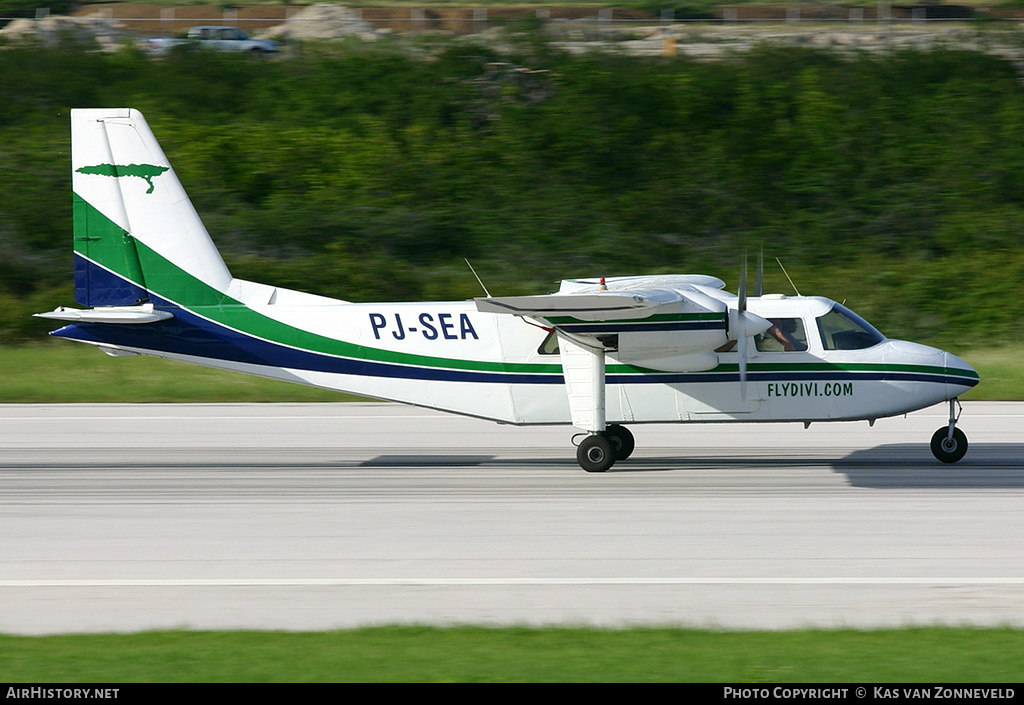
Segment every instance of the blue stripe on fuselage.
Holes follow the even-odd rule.
[[[245,364],[360,376],[446,381],[527,384],[563,384],[562,374],[489,372],[459,369],[414,366],[329,355],[268,342],[213,323],[180,308],[173,308],[175,318],[145,325],[124,325],[81,323],[67,326],[53,333],[59,337],[95,343],[103,343],[137,349],[214,359]],[[853,372],[838,371],[748,372],[747,379],[752,382],[817,381],[890,381],[943,383],[972,386],[973,380],[949,375],[882,370]],[[738,372],[710,372],[691,373],[640,373],[607,375],[607,384],[684,384],[740,381]]]
[[[157,353],[167,353],[253,365],[359,376],[462,382],[529,384],[563,384],[563,375],[556,373],[537,373],[495,372],[402,364],[326,354],[267,341],[209,320],[154,294],[149,296],[157,309],[171,311],[175,318],[143,325],[124,325],[89,323],[76,323],[52,332],[55,336],[92,343],[107,344]],[[753,382],[800,381],[883,381],[926,382],[972,386],[978,381],[953,375],[886,370],[866,371],[772,371],[758,372],[751,370],[746,378]],[[690,384],[740,381],[738,371],[720,372],[711,371],[689,373],[641,372],[626,374],[611,373],[606,376],[607,384]]]
[[[680,331],[713,330],[725,330],[726,326],[725,321],[693,321],[649,323],[598,323],[576,324],[557,324],[556,329],[574,333],[610,333],[633,332]]]
[[[499,383],[562,384],[561,374],[532,374],[476,371],[436,367],[421,367],[330,355],[291,347],[262,340],[216,324],[180,308],[173,308],[175,318],[146,325],[119,325],[88,323],[72,324],[53,333],[59,337],[94,343],[103,343],[135,349],[213,359],[252,365],[349,375],[424,380]]]

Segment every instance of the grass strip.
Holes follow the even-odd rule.
[[[112,403],[135,402],[162,403],[296,402],[334,402],[359,399],[357,397],[301,385],[145,356],[114,358],[104,354],[91,346],[54,341],[32,346],[0,347],[0,403]]]
[[[66,635],[38,637],[0,636],[0,672],[8,682],[33,683],[101,682],[108,683],[157,682],[630,682],[855,683],[859,682],[1014,683],[1024,682],[1024,632],[1015,629],[917,628],[868,631],[851,630],[760,632],[729,632],[663,628],[614,630],[551,628],[418,627],[410,626],[309,633],[160,631],[131,634]]]

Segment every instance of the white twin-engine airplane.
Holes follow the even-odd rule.
[[[949,402],[949,422],[933,436],[930,447],[938,460],[955,463],[967,450],[966,436],[956,425],[959,415],[958,395],[978,384],[979,376],[969,365],[946,351],[887,338],[843,305],[818,297],[745,294],[745,266],[737,296],[724,291],[721,279],[697,275],[663,275],[563,281],[557,294],[519,297],[484,297],[462,302],[351,303],[237,279],[231,275],[141,113],[130,109],[80,109],[72,111],[75,298],[85,309],[61,308],[39,316],[71,322],[53,335],[91,344],[114,356],[145,354],[420,406],[517,425],[570,424],[582,430],[576,458],[587,472],[604,472],[635,448],[629,424],[680,422],[810,422],[874,420]]]

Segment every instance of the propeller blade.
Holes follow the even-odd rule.
[[[745,321],[746,304],[747,266],[747,257],[745,250],[742,260],[738,292],[737,317],[737,347],[741,396],[744,401],[746,400],[747,340]]]
[[[747,398],[746,388],[747,378],[747,344],[748,338],[741,329],[737,342],[737,354],[739,370],[741,398],[745,402]],[[743,329],[742,322],[739,328]]]
[[[746,309],[746,294],[747,272],[747,263],[746,252],[741,262],[741,268],[738,291],[738,309],[740,312],[740,318],[742,318],[742,314]]]
[[[763,276],[764,272],[763,263],[763,244],[760,248],[758,256],[754,295],[756,297],[761,297],[763,294]]]

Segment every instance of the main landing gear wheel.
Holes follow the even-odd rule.
[[[935,458],[945,463],[954,463],[962,459],[966,453],[968,448],[967,438],[963,431],[958,428],[954,428],[951,437],[947,426],[937,429],[931,440],[931,450]]]
[[[605,472],[612,467],[616,458],[612,443],[607,436],[600,434],[593,434],[584,438],[577,448],[577,461],[586,472]]]
[[[632,433],[624,426],[618,424],[608,425],[604,433],[611,443],[616,461],[625,460],[631,455],[635,447],[635,440]]]

